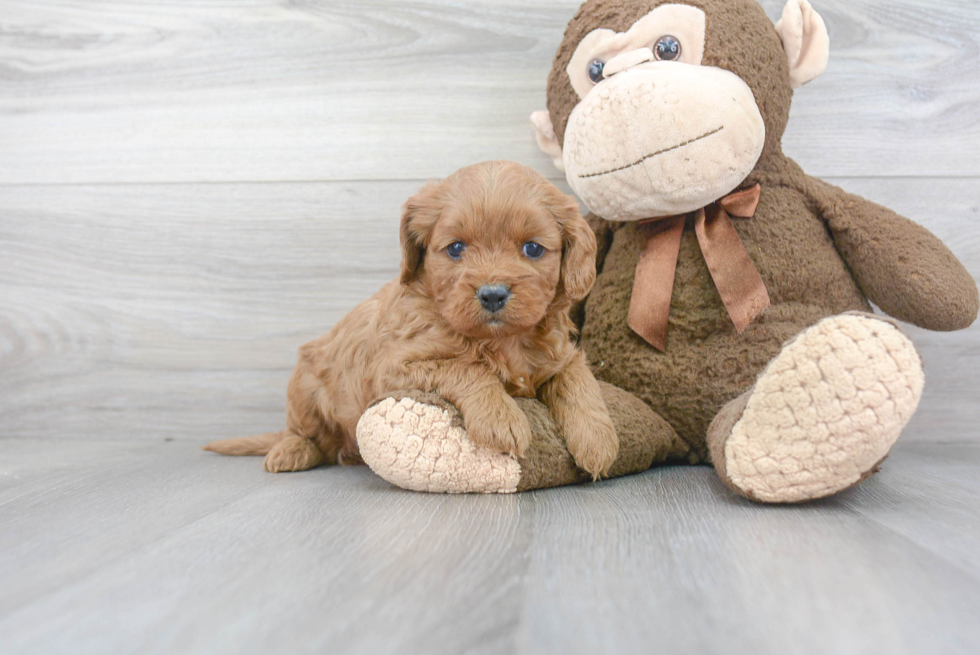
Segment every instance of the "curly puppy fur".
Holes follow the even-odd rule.
[[[403,388],[439,393],[461,410],[469,437],[478,445],[521,456],[530,444],[531,427],[513,397],[537,398],[548,406],[577,464],[596,478],[608,472],[618,452],[618,440],[597,383],[572,338],[575,328],[568,312],[572,303],[583,300],[595,282],[595,234],[579,213],[577,202],[531,169],[511,162],[488,162],[461,169],[443,181],[429,184],[404,204],[400,234],[403,256],[401,275],[342,319],[328,334],[299,348],[299,360],[288,387],[287,430],[254,437],[213,442],[204,449],[228,455],[266,455],[265,468],[272,472],[305,470],[323,464],[361,464],[355,432],[358,419],[374,399]],[[510,295],[497,311],[488,311],[478,296],[481,287],[506,287]],[[542,255],[529,257],[524,246],[531,242],[544,246]]]

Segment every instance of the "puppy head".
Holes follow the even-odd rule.
[[[518,334],[530,330],[548,314],[568,309],[570,303],[585,298],[594,282],[596,246],[594,234],[578,211],[578,203],[531,169],[511,162],[488,162],[461,169],[443,181],[429,184],[404,205],[401,227],[403,254],[401,282],[416,286],[434,301],[441,315],[457,332],[475,339]]]

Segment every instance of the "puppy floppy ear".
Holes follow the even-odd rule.
[[[553,194],[556,201],[550,208],[562,231],[561,289],[572,303],[581,301],[588,295],[596,279],[596,263],[597,245],[594,232],[580,213],[577,201],[555,189]]]
[[[401,284],[407,284],[418,278],[423,262],[426,248],[433,228],[438,220],[443,204],[442,188],[439,183],[429,182],[403,205],[400,229],[400,240],[402,249]]]

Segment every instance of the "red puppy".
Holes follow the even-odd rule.
[[[585,298],[595,280],[596,242],[592,231],[579,213],[577,202],[529,168],[510,162],[489,162],[463,168],[439,183],[430,183],[405,204],[401,224],[402,274],[348,314],[326,335],[303,346],[288,389],[287,430],[254,437],[213,442],[204,449],[231,455],[266,455],[265,468],[272,472],[305,470],[323,464],[361,464],[355,437],[357,421],[373,400],[396,390],[415,389],[438,393],[460,408],[469,437],[479,445],[520,456],[530,443],[531,427],[512,396],[536,397],[548,406],[577,464],[597,478],[608,471],[618,452],[618,440],[597,383],[573,340],[574,326],[569,316],[571,303]]]

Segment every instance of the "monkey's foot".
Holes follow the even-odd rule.
[[[593,477],[577,466],[547,407],[535,399],[517,398],[517,402],[528,419],[532,433],[531,444],[520,459],[475,445],[467,436],[460,413],[454,406],[435,394],[400,390],[377,402],[362,415],[357,428],[357,438],[361,456],[374,472],[389,482],[405,489],[444,493],[508,493],[588,482]],[[643,401],[616,387],[600,382],[600,387],[619,439],[619,453],[609,473],[612,478],[646,470],[653,464],[671,461],[695,463],[697,458],[666,421],[654,413]]]
[[[920,358],[911,341],[892,323],[867,314],[851,313],[824,319],[789,342],[762,373],[753,388],[724,407],[708,429],[708,441],[714,466],[728,487],[740,495],[763,502],[794,503],[829,496],[854,485],[876,472],[916,409],[925,383]]]
[[[506,454],[478,447],[468,437],[457,409],[434,394],[406,392],[382,400],[368,409],[360,418],[357,428],[357,439],[361,457],[375,473],[394,485],[410,490],[440,493],[516,493],[521,476],[521,467],[517,460]]]

